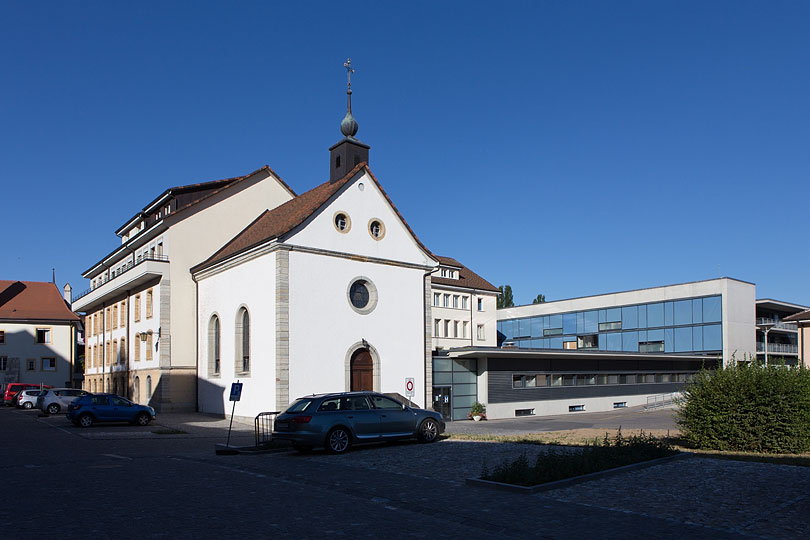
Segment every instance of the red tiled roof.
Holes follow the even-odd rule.
[[[435,274],[431,275],[431,283],[435,284],[483,290],[499,292],[499,289],[453,258],[438,256],[437,258],[442,265],[459,268],[459,279],[453,279],[438,277]]]
[[[46,282],[37,282],[0,280],[0,320],[61,320],[78,321],[79,317],[70,310],[56,286],[52,283]]]
[[[270,240],[281,237],[296,228],[316,212],[351,179],[364,168],[372,179],[419,246],[432,256],[432,254],[418,239],[369,169],[366,162],[361,162],[340,179],[333,182],[328,181],[294,198],[271,210],[267,210],[224,246],[208,259],[192,268],[192,273],[222,261]]]

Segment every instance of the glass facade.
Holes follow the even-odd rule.
[[[721,295],[598,309],[545,315],[498,321],[499,342],[509,341],[521,349],[585,349],[605,351],[655,353],[714,353],[722,350],[722,321]]]
[[[433,387],[449,387],[451,391],[452,420],[466,419],[477,396],[477,359],[452,359],[445,357],[433,357]]]

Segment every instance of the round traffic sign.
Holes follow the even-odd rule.
[[[414,388],[414,385],[412,380],[408,380],[406,383],[406,389],[408,392],[412,392]]]

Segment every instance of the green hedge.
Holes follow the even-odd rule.
[[[494,468],[491,472],[484,466],[481,479],[524,486],[531,486],[605,470],[673,455],[678,453],[668,442],[643,433],[626,438],[622,435],[620,427],[618,433],[612,440],[606,435],[602,441],[597,440],[591,445],[571,451],[555,451],[539,454],[533,466],[525,454],[513,461],[506,461]]]
[[[755,364],[735,364],[721,369],[701,372],[686,386],[683,395],[678,401],[677,421],[685,440],[697,448],[730,451],[743,451],[773,453],[801,453],[810,450],[810,369],[789,369],[782,366],[759,366]]]

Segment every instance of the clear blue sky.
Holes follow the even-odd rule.
[[[455,257],[496,285],[511,284],[517,303],[528,303],[541,291],[548,300],[727,276],[757,283],[757,295],[810,305],[810,252],[807,248],[810,154],[810,3],[802,2],[286,2],[7,2],[0,3],[0,183],[2,190],[0,278],[50,281],[53,266],[60,286],[69,281],[77,292],[89,286],[80,273],[120,244],[113,231],[167,187],[246,174],[268,163],[299,194],[328,179],[328,147],[340,138],[339,123],[345,111],[345,58],[354,60],[354,111],[360,127],[357,137],[371,145],[370,166],[419,237],[434,253]]]

